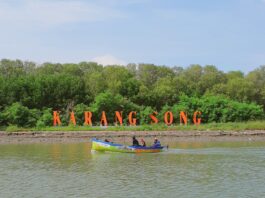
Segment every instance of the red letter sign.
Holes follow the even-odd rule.
[[[153,112],[153,114],[150,114],[149,117],[150,117],[152,121],[151,120],[151,124],[157,124],[159,120],[155,117],[158,113],[159,112]]]
[[[61,125],[60,116],[59,118],[59,113],[57,111],[53,111],[53,124],[54,126],[58,125],[56,124]]]
[[[168,111],[164,114],[164,120],[165,124],[170,125],[173,123],[173,116],[172,112]],[[169,115],[169,119],[168,121],[168,117]]]
[[[122,112],[116,111],[115,112],[115,125],[119,124],[117,123],[119,122],[121,126],[123,125]]]
[[[136,116],[136,112],[135,111],[131,111],[133,112],[130,112],[128,117],[129,123],[131,126],[135,126],[137,121],[136,118],[131,117],[134,116],[132,115]]]
[[[197,118],[197,115],[201,115],[201,112],[200,111],[196,111],[195,113],[194,111],[193,118],[193,123],[196,125],[200,125],[201,121],[201,118]]]
[[[88,125],[92,126],[92,119],[91,121],[92,117],[92,113],[90,111],[86,111],[84,112],[85,118],[84,125]]]
[[[100,124],[101,122],[101,125],[106,126],[108,125],[106,115],[104,110],[102,113]]]
[[[186,116],[185,112],[181,111],[180,114],[180,124],[183,122],[186,126],[187,124],[187,120],[188,122],[187,118],[187,114]]]

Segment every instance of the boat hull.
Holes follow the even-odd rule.
[[[130,153],[157,153],[163,151],[163,148],[165,147],[151,147],[133,146],[127,146],[120,144],[116,144],[108,142],[106,142],[96,139],[92,139],[92,150],[97,151],[104,152],[109,151],[107,152],[111,152]]]

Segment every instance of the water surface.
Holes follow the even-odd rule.
[[[90,153],[91,143],[51,144],[0,145],[0,197],[98,197],[182,197],[265,197],[265,142],[190,143],[184,142],[177,142],[170,145],[168,152],[153,154]]]

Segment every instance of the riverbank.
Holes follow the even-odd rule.
[[[199,125],[187,124],[189,125],[177,124],[168,126],[164,124],[151,124],[147,125],[125,126],[126,125],[120,126],[76,126],[72,125],[66,126],[49,126],[28,128],[18,127],[13,125],[6,127],[0,128],[0,130],[8,132],[8,133],[13,132],[20,132],[29,131],[33,132],[36,131],[59,132],[64,131],[62,132],[85,131],[236,131],[259,130],[265,130],[265,120],[258,121],[238,122],[216,123],[203,123]]]
[[[0,132],[0,144],[6,144],[29,143],[50,143],[59,142],[63,143],[78,142],[89,142],[91,138],[98,138],[102,139],[109,138],[113,141],[118,142],[130,142],[133,135],[134,135],[140,138],[144,138],[148,141],[152,141],[153,137],[157,137],[166,142],[175,141],[205,142],[208,141],[265,141],[265,130],[246,130],[244,131],[85,131],[49,132],[45,131],[25,132],[15,132],[9,133],[3,132],[5,131]]]

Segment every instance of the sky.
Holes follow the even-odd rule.
[[[70,62],[76,63],[84,61],[94,61],[104,65],[110,64],[149,63],[159,65],[188,67],[190,64],[213,65],[224,71],[240,70],[246,73],[253,70],[261,65],[265,65],[265,0],[167,0],[0,0],[0,58],[19,59],[26,61],[33,61],[40,64],[44,62],[59,62],[63,63]]]

